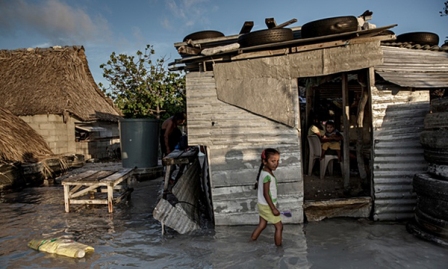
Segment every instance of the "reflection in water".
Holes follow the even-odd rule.
[[[285,248],[275,248],[273,241],[274,226],[269,226],[257,242],[250,242],[249,237],[253,229],[253,226],[219,227],[215,230],[210,229],[198,231],[188,235],[180,235],[169,229],[166,235],[162,237],[160,223],[152,218],[152,211],[156,202],[160,181],[137,182],[129,204],[119,204],[113,214],[108,214],[106,206],[74,206],[70,213],[64,213],[63,190],[62,186],[31,188],[14,193],[2,194],[0,206],[0,246],[0,268],[39,267],[51,268],[72,267],[109,268],[132,267],[174,268],[297,268],[307,264],[306,257],[306,245],[301,225],[289,226],[285,224],[284,241]],[[52,238],[57,237],[70,238],[95,248],[95,252],[81,259],[76,259],[35,251],[26,246],[31,239]]]
[[[186,235],[181,235],[170,229],[164,237],[161,233],[161,225],[151,216],[162,180],[154,180],[136,183],[130,202],[117,205],[113,214],[108,214],[105,205],[91,207],[79,206],[69,213],[64,213],[63,190],[62,186],[52,187],[30,188],[16,193],[0,194],[0,268],[121,268],[126,267],[145,268],[388,268],[392,263],[394,268],[444,268],[448,262],[448,253],[446,249],[418,239],[407,233],[403,224],[374,223],[367,220],[359,221],[352,219],[334,219],[300,225],[284,225],[283,247],[276,248],[273,241],[274,227],[270,224],[255,243],[249,240],[254,226],[224,226],[199,231]],[[66,237],[91,246],[95,248],[95,252],[81,259],[77,259],[40,252],[28,248],[27,243],[32,239],[49,238]]]

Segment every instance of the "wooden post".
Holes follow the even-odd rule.
[[[342,73],[342,104],[343,112],[342,110],[343,120],[343,133],[344,131],[343,140],[343,150],[342,148],[343,156],[343,164],[342,171],[344,182],[344,190],[349,190],[350,184],[350,167],[349,144],[349,140],[350,142],[349,133],[350,128],[349,123],[349,112],[348,91],[348,82],[347,73]]]
[[[68,185],[64,185],[64,200],[65,208],[65,212],[69,213],[70,203],[69,194],[70,186]]]
[[[163,189],[165,193],[168,189],[168,186],[171,175],[171,173],[172,167],[175,165],[166,165],[166,169],[164,179],[164,189]]]
[[[305,120],[305,128],[306,129],[302,130],[302,134],[305,133],[301,141],[302,143],[302,149],[304,150],[304,154],[301,155],[304,157],[303,166],[304,168],[308,168],[309,164],[309,159],[308,157],[310,153],[309,149],[310,148],[306,146],[307,144],[308,127],[310,124],[309,120],[310,116],[311,110],[314,104],[313,103],[314,96],[313,95],[313,88],[311,87],[306,87],[306,99]],[[310,174],[310,171],[307,171],[308,174]]]
[[[362,182],[366,180],[367,177],[365,167],[363,152],[364,144],[364,140],[363,136],[364,132],[364,123],[363,125],[364,120],[365,108],[370,96],[368,89],[368,76],[365,72],[369,71],[365,69],[360,71],[358,75],[358,82],[361,86],[361,90],[362,89],[358,104],[357,123],[357,131],[356,154],[359,174]]]
[[[113,192],[114,190],[113,183],[109,183],[107,186],[107,197],[108,207],[108,211],[109,213],[113,213]]]

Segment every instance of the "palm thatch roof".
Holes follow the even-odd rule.
[[[68,112],[83,121],[98,119],[116,121],[120,113],[118,109],[114,107],[112,100],[103,93],[96,84],[90,71],[83,47],[68,46],[64,47],[41,48],[10,50],[0,50],[0,106],[9,110],[15,115],[20,116],[43,114],[53,114],[64,115]]]
[[[41,136],[24,121],[9,111],[0,107],[0,163],[5,162],[15,162],[17,161],[26,163],[35,162],[45,156],[53,155],[52,151]]]

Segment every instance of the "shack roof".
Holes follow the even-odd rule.
[[[188,55],[183,52],[189,51],[189,48],[214,47],[224,46],[237,43],[240,35],[236,35],[196,40],[191,40],[174,43],[175,47],[182,56],[182,59],[177,59],[172,63],[170,63],[171,66],[180,65],[184,65],[188,68],[192,63],[209,62],[225,62],[249,59],[253,58],[266,57],[296,53],[300,53],[306,51],[324,49],[333,47],[344,46],[351,44],[394,39],[396,36],[389,34],[382,34],[387,30],[396,26],[396,24],[373,29],[352,31],[348,32],[323,36],[318,37],[306,38],[301,38],[301,27],[295,27],[291,28],[294,38],[293,40],[277,42],[247,47],[240,47],[229,50],[221,51],[212,55],[204,55],[194,50]]]
[[[41,136],[24,121],[6,109],[0,107],[0,163],[5,162],[36,162],[40,157],[44,156],[53,155],[52,151]]]
[[[338,46],[342,47],[351,44],[367,42],[375,40],[381,42],[381,48],[383,55],[383,63],[374,66],[375,72],[385,80],[402,87],[417,88],[448,88],[448,46],[443,47],[403,43],[395,42],[396,37],[387,30],[396,26],[396,24],[382,27],[311,38],[301,38],[301,27],[291,27],[294,36],[293,40],[242,48],[236,48],[219,52],[213,55],[206,56],[199,53],[195,55],[185,55],[189,48],[197,48],[215,46],[225,46],[237,42],[240,35],[236,35],[198,40],[191,40],[175,43],[174,46],[183,57],[170,64],[173,69],[185,69],[189,71],[197,71],[198,66],[210,62],[216,63],[227,62],[257,58],[264,58],[287,54],[298,53],[314,50],[322,50]]]
[[[427,49],[416,48],[416,46],[410,47],[404,44],[395,44],[392,46],[382,46],[383,54],[383,63],[375,67],[375,72],[385,80],[393,83],[402,87],[417,88],[448,88],[448,50],[442,49],[437,49],[425,48]]]
[[[116,121],[120,115],[119,110],[114,107],[113,103],[99,88],[95,82],[89,69],[83,46],[68,46],[66,47],[38,48],[10,50],[0,50],[0,96],[0,107],[10,110],[14,115],[21,116],[43,114],[62,114],[68,112],[83,121],[94,120],[103,120]]]

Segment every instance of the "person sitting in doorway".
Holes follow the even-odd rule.
[[[309,120],[310,124],[307,135],[309,136],[313,135],[317,135],[319,138],[320,139],[322,138],[325,132],[322,127],[321,123],[316,115],[312,114],[311,113]]]
[[[341,162],[342,161],[341,156],[341,141],[343,137],[341,133],[335,128],[335,123],[331,120],[326,122],[325,127],[325,133],[322,137],[321,140],[322,144],[321,161],[325,156],[325,154],[328,149],[335,150],[337,154],[339,162]]]
[[[164,157],[173,151],[178,143],[180,142],[182,137],[182,131],[177,127],[185,122],[185,117],[184,113],[178,112],[173,116],[167,119],[162,123],[160,135],[160,140],[162,155]]]

